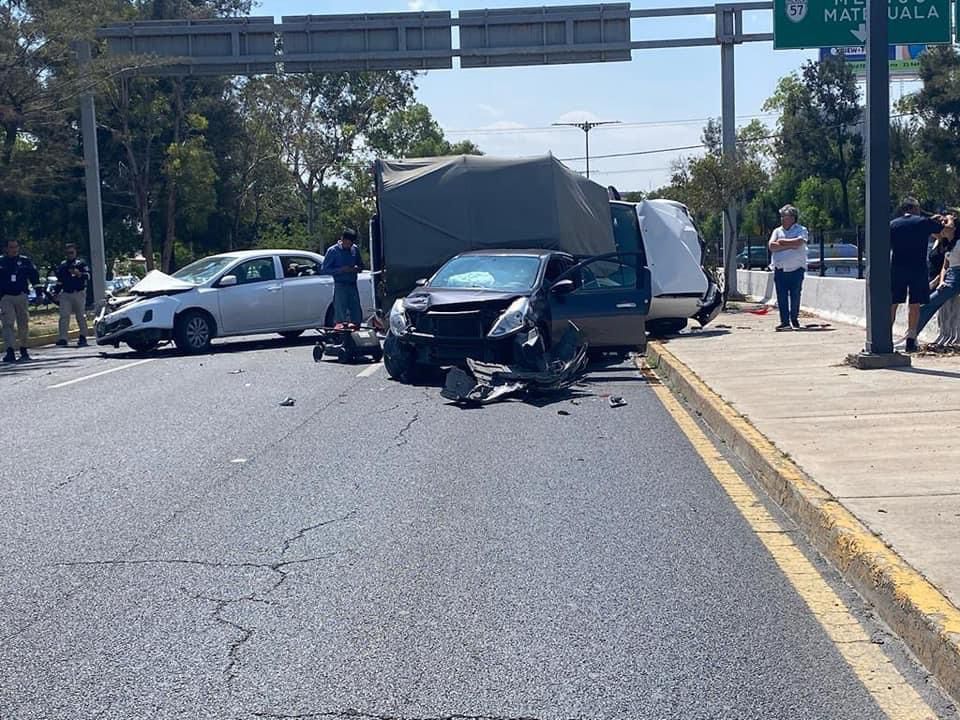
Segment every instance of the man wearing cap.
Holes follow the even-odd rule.
[[[321,272],[332,274],[334,281],[334,318],[336,323],[349,322],[359,326],[362,321],[362,311],[357,282],[358,273],[363,270],[362,258],[356,244],[357,234],[355,230],[345,228],[338,243],[330,247],[325,254]]]
[[[799,212],[796,207],[788,204],[780,209],[781,226],[772,232],[768,245],[771,255],[780,321],[776,331],[800,330],[799,311],[802,285],[807,266],[807,229],[798,223]]]
[[[930,237],[941,232],[946,222],[939,216],[929,217],[923,214],[916,199],[908,196],[902,202],[900,215],[890,222],[891,267],[892,309],[890,322],[895,323],[899,304],[908,303],[908,325],[905,348],[906,352],[915,352],[917,348],[917,331],[921,305],[928,304],[930,297],[927,256]]]

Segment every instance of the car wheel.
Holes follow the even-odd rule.
[[[677,334],[687,327],[688,320],[685,318],[674,318],[670,319],[655,320],[647,323],[647,327],[650,337],[659,338]]]
[[[190,310],[185,312],[177,318],[174,330],[174,341],[178,349],[185,353],[194,354],[204,352],[209,348],[214,335],[214,326],[210,317],[204,312],[197,310]]]
[[[295,331],[283,331],[278,334],[285,339],[290,340],[294,340],[298,338],[303,334],[304,330],[299,330]]]
[[[413,351],[402,344],[392,332],[388,332],[383,346],[383,361],[388,374],[392,379],[406,383],[413,383],[418,373],[418,368]]]
[[[155,349],[160,343],[160,337],[153,337],[147,336],[145,337],[136,337],[125,340],[128,347],[133,351],[137,353],[147,353]]]

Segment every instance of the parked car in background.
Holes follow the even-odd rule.
[[[110,299],[95,322],[97,344],[118,346],[122,341],[137,352],[144,352],[171,338],[184,353],[204,352],[215,337],[275,333],[293,339],[307,330],[333,325],[333,277],[320,273],[323,257],[314,253],[292,250],[259,250],[228,253],[201,259],[170,275],[155,270],[131,288],[127,296]],[[364,272],[357,277],[364,316],[372,315],[374,306],[373,287],[370,273]]]
[[[540,356],[560,340],[572,321],[583,333],[592,350],[643,350],[646,345],[645,319],[651,304],[650,269],[636,266],[636,258],[613,253],[596,256],[578,262],[571,254],[548,250],[485,250],[459,254],[443,265],[430,280],[418,281],[419,287],[406,297],[396,300],[389,315],[389,331],[384,348],[385,367],[392,378],[411,382],[422,366],[460,365],[469,359],[502,363],[523,362],[529,350]]]
[[[825,275],[830,276],[849,277],[858,278],[858,250],[856,245],[849,243],[828,243],[823,248]],[[807,272],[813,274],[820,274],[820,244],[808,244],[807,253],[808,257]]]
[[[736,257],[736,261],[738,269],[767,269],[770,261],[768,249],[765,245],[753,245],[743,249]]]

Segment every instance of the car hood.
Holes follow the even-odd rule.
[[[405,298],[404,307],[410,310],[422,312],[430,308],[459,305],[473,305],[489,303],[498,305],[507,303],[519,297],[529,296],[531,292],[505,292],[485,291],[470,289],[437,289],[423,288],[412,293]]]
[[[129,294],[144,296],[175,294],[193,290],[197,287],[192,284],[178,279],[157,270],[153,270],[129,290]]]

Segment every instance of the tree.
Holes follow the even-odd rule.
[[[764,110],[780,112],[779,134],[775,142],[778,170],[802,178],[813,176],[836,179],[839,183],[841,224],[849,228],[852,216],[850,197],[851,182],[863,163],[862,110],[855,75],[841,58],[831,58],[818,62],[809,61],[803,65],[800,76],[790,75],[781,80],[774,95],[765,103]]]
[[[718,121],[711,119],[704,128],[702,139],[707,154],[699,157],[684,158],[674,164],[670,197],[686,204],[700,217],[726,216],[731,205],[744,206],[767,184],[768,176],[765,166],[767,130],[759,121],[753,121],[738,132],[737,149],[735,155],[727,156],[722,152],[721,127]],[[732,263],[734,243],[726,251],[731,254],[728,263]]]
[[[333,72],[333,73],[275,76],[252,80],[250,91],[258,94],[256,105],[271,122],[271,128],[279,140],[281,159],[292,173],[307,210],[307,232],[312,238],[319,233],[316,226],[318,193],[326,181],[343,173],[362,137],[378,129],[397,108],[405,107],[414,96],[413,74],[408,72]]]
[[[434,157],[457,155],[478,155],[482,154],[478,147],[470,140],[464,140],[454,144],[447,140],[440,126],[432,116],[428,108],[420,103],[415,103],[407,107],[393,112],[381,126],[372,130],[368,135],[367,144],[374,153],[393,158]]]

